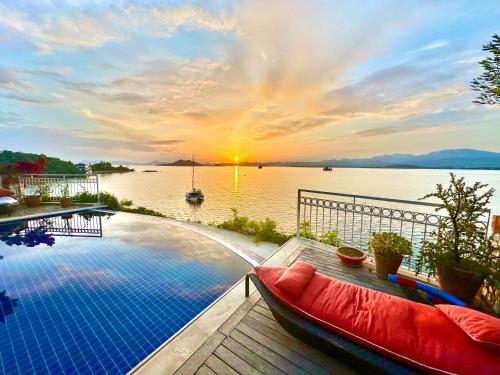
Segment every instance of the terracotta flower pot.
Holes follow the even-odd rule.
[[[71,207],[72,203],[71,199],[69,198],[61,198],[60,201],[61,207],[66,208],[67,208]]]
[[[375,262],[376,274],[381,278],[387,280],[388,274],[396,274],[401,264],[403,257],[402,255],[385,256],[375,252],[374,256]]]
[[[336,254],[344,265],[356,267],[361,265],[363,261],[367,258],[367,254],[360,250],[356,248],[344,246],[337,248]]]
[[[474,298],[482,284],[483,280],[476,273],[458,268],[446,269],[446,271],[437,266],[438,282],[440,289],[452,294],[469,304],[472,304]]]
[[[24,202],[27,207],[37,207],[41,205],[41,196],[37,195],[39,196],[25,196],[24,198]]]
[[[7,175],[2,175],[1,178],[1,183],[2,187],[7,188],[7,189],[11,187],[19,184],[19,177],[15,176]]]
[[[491,227],[494,233],[500,233],[500,215],[493,215],[491,219]]]

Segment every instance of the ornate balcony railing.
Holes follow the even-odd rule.
[[[54,236],[87,237],[102,237],[102,216],[112,216],[109,213],[97,211],[88,211],[84,212],[69,214],[60,216],[56,216],[38,219],[29,220],[25,222],[26,230],[30,231],[35,230],[43,230]]]
[[[100,202],[98,175],[94,174],[87,175],[79,174],[44,174],[40,175],[19,175],[19,193],[21,197],[29,195],[35,195],[42,194],[43,201],[54,202],[58,201],[66,192],[73,202],[82,202],[89,203],[92,199],[96,202]]]
[[[415,255],[419,253],[422,241],[429,239],[430,235],[444,216],[438,214],[435,209],[440,206],[434,203],[349,194],[299,189],[297,203],[297,235],[301,236],[301,228],[307,227],[315,238],[320,240],[322,235],[331,231],[335,231],[340,242],[344,245],[353,246],[368,252],[368,243],[373,233],[387,231],[397,233],[407,238],[412,244],[413,256],[403,260],[403,266],[413,269],[415,265]],[[488,226],[490,215],[489,211],[478,224]]]

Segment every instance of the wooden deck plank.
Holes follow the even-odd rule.
[[[253,340],[256,338],[255,336],[251,337],[237,329],[232,332],[230,337],[238,342],[243,345],[254,353],[281,370],[287,374],[308,374],[309,372],[293,363],[267,347],[262,342]],[[251,334],[254,332],[246,332]]]
[[[258,306],[254,306],[252,310],[271,319],[274,319],[274,317],[272,313],[269,309],[263,308],[265,307],[260,306],[256,305]]]
[[[219,375],[238,375],[238,372],[233,369],[223,361],[216,356],[217,355],[211,354],[207,359],[205,363],[205,365],[211,369],[214,372]]]
[[[267,337],[280,343],[296,353],[297,353],[309,361],[314,363],[326,369],[332,369],[336,367],[336,360],[333,358],[321,352],[320,352],[304,343],[292,335],[285,335],[268,327],[261,323],[250,318],[247,317],[241,322],[245,325]],[[288,359],[292,360],[293,356]]]
[[[196,352],[191,356],[189,360],[184,363],[175,373],[177,375],[189,375],[195,373],[196,371],[222,342],[226,336],[216,331],[214,334],[210,336]]]
[[[285,375],[285,373],[255,353],[244,345],[237,341],[231,337],[227,337],[221,344],[241,359],[254,368],[264,374],[277,375]]]
[[[218,375],[215,372],[211,370],[208,366],[204,365],[203,366],[199,368],[196,372],[197,375]]]
[[[214,354],[234,370],[238,373],[243,374],[254,375],[258,375],[262,374],[262,373],[246,362],[223,345],[221,345],[215,350]]]
[[[278,333],[274,335],[267,329],[267,333],[274,337],[269,337],[245,324],[242,323],[237,326],[237,331],[242,333],[258,342],[262,346],[291,363],[307,372],[314,374],[331,374],[330,366],[326,365],[323,367],[317,363],[305,357],[306,353],[304,351],[298,350],[301,346],[296,343],[286,344],[291,340],[286,338],[281,338]]]

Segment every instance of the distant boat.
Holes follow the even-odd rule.
[[[258,169],[262,169],[263,167],[264,166],[260,165],[259,164]]]
[[[323,166],[323,171],[332,171],[332,168],[331,167],[325,166],[324,168]]]
[[[192,190],[186,193],[185,196],[186,201],[191,204],[201,204],[204,200],[204,195],[201,190],[202,189],[196,189],[195,186],[195,181],[194,177],[195,173],[195,165],[194,156],[193,154],[192,163]]]

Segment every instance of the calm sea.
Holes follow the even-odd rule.
[[[199,220],[204,223],[211,221],[223,221],[231,216],[231,208],[236,207],[241,214],[257,219],[274,218],[283,230],[292,232],[295,226],[297,190],[299,188],[412,200],[416,200],[427,193],[434,191],[436,183],[448,183],[450,170],[421,170],[340,168],[328,173],[316,168],[267,167],[261,169],[254,167],[198,167],[195,174],[196,184],[205,193],[205,202],[200,206],[192,206],[185,202],[184,195],[191,187],[191,167],[181,167],[133,166],[137,172],[100,176],[101,190],[110,192],[122,199],[132,199],[134,204],[157,210],[169,216],[184,220]],[[468,183],[481,181],[498,190],[490,205],[493,214],[500,214],[500,171],[466,170],[455,170],[456,175],[465,177]],[[158,173],[142,172],[147,169],[155,169]]]

